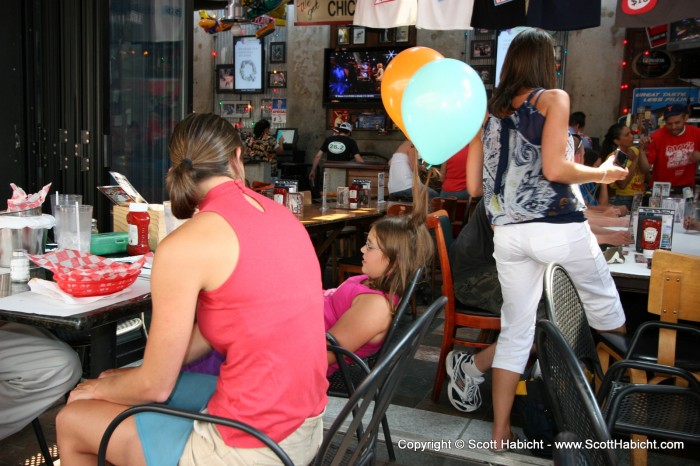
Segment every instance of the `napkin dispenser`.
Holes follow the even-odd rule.
[[[92,234],[91,239],[90,254],[103,256],[113,254],[121,254],[126,252],[128,241],[128,232],[112,232],[108,233]]]

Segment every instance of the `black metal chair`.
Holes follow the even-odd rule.
[[[109,441],[114,431],[122,421],[135,414],[143,412],[151,412],[170,415],[195,420],[214,423],[232,428],[238,429],[256,438],[273,451],[275,455],[279,458],[282,464],[286,466],[294,466],[293,462],[280,446],[265,434],[257,429],[247,424],[230,419],[194,411],[190,411],[176,408],[160,404],[146,404],[144,405],[132,406],[121,413],[110,423],[104,433],[99,447],[98,456],[98,466],[106,466],[106,452]]]
[[[340,346],[333,336],[327,333],[326,337],[329,344],[328,349],[336,353],[339,369],[329,377],[329,384],[328,395],[347,398],[355,391],[355,387],[365,378],[377,361],[391,348],[396,336],[397,328],[413,299],[417,285],[423,274],[422,266],[415,272],[404,293],[396,309],[392,322],[382,346],[377,352],[364,359],[361,364],[356,361],[360,358],[347,356],[345,349],[339,350]],[[387,420],[384,416],[382,424],[389,457],[391,461],[396,461]],[[345,359],[351,359],[350,364]]]
[[[438,311],[445,306],[448,298],[438,297],[419,318],[411,323],[409,328],[397,343],[389,348],[388,352],[381,356],[372,370],[356,389],[325,434],[324,439],[314,464],[318,466],[327,464],[334,465],[363,465],[374,464],[376,456],[376,446],[379,428],[406,367],[414,356],[422,340],[430,329],[430,325]],[[370,417],[366,422],[363,418],[366,414]],[[347,428],[343,427],[349,422]]]
[[[595,378],[598,389],[597,401],[612,432],[633,435],[633,440],[642,441],[642,435],[652,435],[669,439],[700,443],[700,383],[686,370],[635,359],[624,359],[612,364],[603,377],[593,337],[585,315],[583,305],[573,283],[565,269],[557,264],[550,264],[545,271],[544,288],[547,317],[559,330],[578,361],[584,365]],[[662,374],[666,377],[681,379],[687,387],[628,383],[626,377],[627,371]],[[632,451],[633,463],[646,463],[646,450],[639,448]],[[559,430],[564,429],[558,424]]]
[[[555,466],[593,466],[593,461],[587,448],[584,448],[582,440],[575,433],[568,431],[558,433],[555,439],[555,443],[553,446],[553,461]]]
[[[40,450],[44,458],[44,462],[45,466],[52,466],[54,465],[52,456],[48,446],[38,417],[31,422],[32,426],[39,444]]]
[[[536,344],[543,377],[552,406],[555,419],[560,431],[572,431],[578,438],[594,440],[604,445],[612,439],[607,426],[592,390],[578,360],[562,334],[555,324],[547,320],[540,320],[536,326]],[[589,451],[593,465],[610,466],[617,464],[615,452],[609,448],[596,448]]]
[[[603,368],[609,356],[614,360],[632,358],[682,368],[692,372],[700,381],[700,356],[696,350],[700,342],[700,268],[700,258],[664,250],[659,250],[654,255],[651,273],[648,302],[648,313],[658,315],[658,320],[647,322],[638,328],[633,338],[626,338],[613,334],[603,333],[599,336],[598,350]],[[663,378],[652,379],[650,383],[659,383]]]

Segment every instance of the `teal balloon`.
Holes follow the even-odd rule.
[[[487,100],[485,87],[479,75],[467,64],[458,60],[446,58],[432,61],[417,70],[407,84],[401,101],[402,115],[407,135],[418,151],[423,160],[432,165],[440,165],[469,143],[477,133],[485,117]]]

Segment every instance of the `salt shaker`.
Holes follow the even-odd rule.
[[[12,282],[26,282],[30,280],[29,261],[26,250],[22,249],[13,250],[13,251],[10,263],[10,277]]]

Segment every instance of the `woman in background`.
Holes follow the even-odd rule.
[[[558,262],[568,270],[585,305],[586,314],[592,327],[601,330],[623,329],[625,318],[616,288],[602,253],[583,215],[584,205],[574,185],[589,182],[609,183],[626,177],[627,170],[614,166],[609,159],[596,169],[574,162],[574,143],[568,132],[570,107],[568,94],[556,87],[556,68],[552,38],[547,32],[537,28],[529,28],[518,34],[511,43],[504,61],[500,82],[489,102],[489,110],[482,128],[470,144],[467,172],[469,192],[474,196],[483,195],[488,218],[494,229],[494,253],[503,299],[501,314],[502,329],[497,341],[493,363],[493,390],[494,420],[492,438],[497,452],[508,449],[513,438],[510,421],[516,386],[526,366],[534,340],[536,309],[542,294],[544,270],[549,262]],[[467,382],[483,371],[473,368],[473,361],[461,357],[446,360],[451,381],[465,397],[474,390]]]
[[[627,154],[628,158],[626,166],[629,172],[625,179],[615,182],[611,187],[615,188],[615,195],[612,200],[612,205],[621,205],[625,206],[631,211],[634,195],[640,193],[643,195],[646,189],[646,174],[639,164],[640,149],[633,147],[634,137],[629,127],[623,124],[620,123],[610,126],[605,136],[602,146],[602,154],[609,156],[614,155],[615,150],[618,148],[623,152]]]
[[[174,216],[188,219],[198,207],[199,212],[160,242],[153,264],[151,280],[152,298],[152,321],[142,366],[106,371],[97,379],[87,380],[71,392],[67,405],[57,416],[57,433],[62,462],[67,465],[94,465],[102,434],[115,416],[131,405],[167,401],[172,405],[239,420],[260,430],[279,443],[296,464],[309,464],[321,444],[323,432],[322,416],[327,402],[327,388],[321,276],[315,251],[304,226],[283,206],[243,186],[242,139],[230,123],[214,114],[192,114],[176,125],[169,146],[172,167],[165,178]],[[116,430],[107,448],[107,462],[117,465],[172,464],[279,464],[276,456],[255,439],[238,430],[151,413],[141,413],[124,421]],[[219,377],[179,372],[182,365],[211,351],[212,347],[225,357]],[[259,280],[261,264],[275,264],[265,268],[266,281]],[[274,282],[275,292],[270,294],[269,284]]]
[[[415,147],[409,140],[405,140],[395,151],[389,162],[389,174],[388,189],[391,196],[403,201],[413,201],[414,171],[418,171],[418,153]],[[429,200],[438,196],[438,192],[427,186]]]
[[[271,171],[271,177],[278,177],[277,161],[276,156],[283,153],[284,138],[282,137],[277,141],[269,134],[271,126],[270,122],[266,119],[262,119],[254,125],[253,131],[253,135],[247,138],[245,142],[248,149],[247,155],[250,161],[264,161],[269,162]]]
[[[469,145],[467,145],[441,165],[441,173],[443,182],[441,187],[440,198],[452,197],[465,200],[469,198],[469,194],[467,190],[466,177],[466,169]]]

